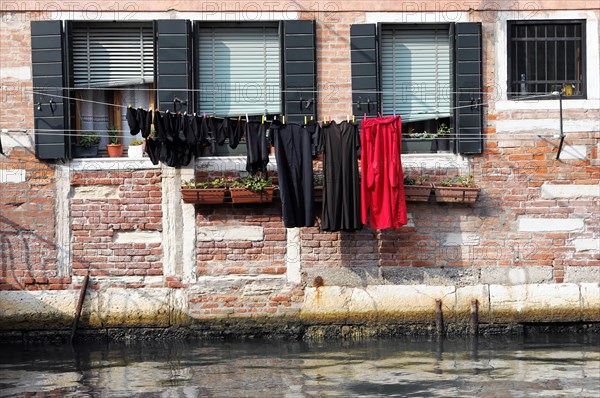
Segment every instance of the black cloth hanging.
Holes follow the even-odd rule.
[[[320,137],[319,149],[323,152],[323,164],[324,182],[322,212],[321,229],[325,231],[354,231],[362,229],[360,199],[360,180],[358,166],[358,153],[360,149],[360,138],[357,124],[344,121],[338,125],[335,121],[323,124],[318,128]]]
[[[304,126],[297,124],[282,124],[274,121],[271,125],[271,132],[270,139],[275,149],[277,164],[280,197],[282,202],[283,220],[286,228],[309,227],[314,225],[314,199],[312,157],[312,139],[311,132]]]
[[[160,155],[162,144],[162,143],[158,141],[155,137],[151,136],[146,140],[146,151],[151,161],[154,165],[158,164],[160,160]]]
[[[269,145],[267,137],[267,127],[264,123],[256,121],[251,121],[246,123],[246,131],[245,131],[247,147],[247,159],[246,170],[253,175],[259,172],[266,173],[269,160]]]
[[[144,139],[148,138],[151,132],[152,116],[152,110],[147,111],[141,108],[136,109],[132,107],[127,107],[126,119],[130,128],[130,135],[136,135],[141,132]]]
[[[238,118],[239,119],[230,119],[228,133],[229,145],[231,149],[235,149],[239,144],[243,135],[245,128],[245,121]]]

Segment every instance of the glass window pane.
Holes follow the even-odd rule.
[[[547,80],[546,71],[547,64],[546,47],[547,43],[545,41],[541,41],[536,43],[536,52],[537,50],[536,59],[537,68],[536,75],[537,80]]]
[[[558,41],[557,44],[556,64],[557,66],[557,74],[556,78],[560,81],[564,80],[566,76],[565,59],[565,41]]]
[[[566,74],[567,80],[576,80],[575,71],[576,60],[575,43],[572,41],[567,41],[566,45],[567,55],[566,53],[567,58],[566,61],[567,67]]]
[[[547,56],[546,60],[547,68],[547,79],[551,81],[557,79],[556,72],[556,41],[549,41],[547,47]]]

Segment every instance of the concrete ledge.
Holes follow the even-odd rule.
[[[570,232],[583,230],[585,220],[577,218],[527,218],[523,217],[518,219],[518,232],[542,232],[565,231]]]
[[[592,198],[600,197],[600,185],[587,185],[565,184],[544,184],[541,188],[541,197],[544,199],[569,199]]]
[[[480,283],[486,284],[505,285],[511,286],[528,284],[549,283],[553,282],[553,267],[547,266],[528,266],[526,267],[485,267],[481,268],[481,274]]]

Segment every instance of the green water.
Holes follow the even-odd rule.
[[[293,342],[256,340],[244,341],[144,342],[65,345],[37,344],[0,346],[0,397],[287,397],[456,397],[600,397],[600,335],[565,334],[507,338],[438,340],[432,339],[381,340],[364,342]]]

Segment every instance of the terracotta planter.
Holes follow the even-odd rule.
[[[433,188],[433,184],[428,184],[424,185],[404,185],[405,200],[407,201],[428,202]]]
[[[107,149],[109,157],[122,157],[123,155],[123,145],[121,144],[107,144]]]
[[[319,186],[314,186],[314,201],[317,202],[323,202],[323,186],[321,185],[317,185]]]
[[[233,203],[263,203],[272,202],[273,198],[274,187],[267,187],[263,191],[257,192],[251,191],[244,188],[229,188],[230,193],[231,197]]]
[[[182,199],[184,203],[197,204],[219,204],[224,202],[225,188],[181,188]]]
[[[435,193],[435,197],[437,202],[453,203],[474,203],[477,199],[480,188],[478,187],[449,186],[442,186],[434,184]]]

